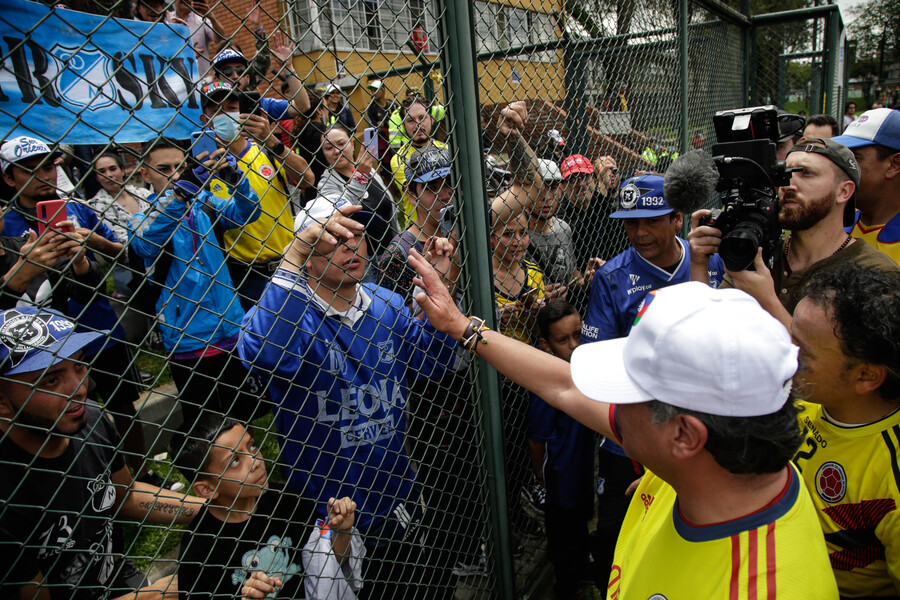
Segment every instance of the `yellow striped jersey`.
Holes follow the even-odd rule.
[[[874,423],[861,426],[842,425],[830,418],[821,405],[799,401],[804,410],[799,416],[806,440],[794,460],[813,500],[825,538],[829,556],[842,597],[897,597],[900,593],[900,511],[896,508],[900,497],[900,466],[897,461],[900,450],[900,409]]]
[[[866,226],[859,219],[851,232],[851,236],[862,239],[870,245],[887,255],[898,264],[900,264],[900,233],[900,214],[892,219],[887,225]]]
[[[645,474],[629,506],[619,537],[609,583],[607,600],[837,600],[838,593],[812,503],[795,470],[790,467],[788,482],[781,494],[767,506],[747,516],[723,523],[701,526],[692,525],[681,516],[675,491],[671,486],[650,471]]]
[[[251,186],[260,198],[261,215],[257,220],[240,228],[230,229],[225,232],[224,241],[231,256],[247,263],[260,262],[281,256],[293,237],[293,217],[282,177],[278,176],[277,169],[258,145],[249,143],[243,154],[236,157]],[[217,197],[228,198],[230,193],[222,181],[214,178],[210,182],[210,189]]]

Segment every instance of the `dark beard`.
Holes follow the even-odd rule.
[[[779,222],[783,228],[792,231],[804,231],[810,229],[826,217],[830,212],[835,203],[837,197],[837,193],[834,189],[827,197],[809,203],[805,206],[798,206],[792,209],[787,215],[782,207],[779,212]]]

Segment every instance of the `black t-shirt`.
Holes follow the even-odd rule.
[[[121,541],[113,523],[116,496],[110,475],[126,465],[116,449],[120,441],[113,425],[97,404],[87,403],[85,426],[71,438],[68,447],[60,457],[50,459],[36,457],[26,452],[7,438],[0,439],[0,546],[0,589],[4,598],[14,596],[18,587],[41,571],[53,598],[82,600],[108,597],[108,587],[116,577],[116,567],[121,563]]]
[[[224,523],[203,508],[182,540],[178,576],[180,598],[225,598],[232,599],[239,595],[244,582],[254,571],[265,571],[268,575],[280,577],[284,583],[277,596],[285,598],[304,598],[302,552],[318,516],[314,503],[287,492],[270,490],[259,498],[255,512],[248,520],[238,523]]]

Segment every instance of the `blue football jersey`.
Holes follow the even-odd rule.
[[[324,517],[328,498],[350,496],[358,505],[356,525],[363,533],[380,524],[398,502],[404,502],[412,491],[414,476],[403,445],[406,429],[407,377],[440,377],[456,360],[457,341],[412,317],[401,296],[374,285],[361,285],[356,305],[344,314],[324,306],[313,295],[304,275],[278,270],[257,305],[246,314],[237,351],[245,365],[269,378],[288,485],[318,502]]]
[[[591,286],[590,298],[582,330],[582,344],[627,336],[632,328],[639,306],[648,292],[668,286],[690,281],[690,253],[687,241],[677,238],[683,247],[682,259],[672,274],[642,258],[633,246],[610,260],[595,273]],[[724,274],[724,266],[718,255],[713,255],[710,260],[708,271],[710,284],[718,288]]]

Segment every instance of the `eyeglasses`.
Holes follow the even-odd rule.
[[[239,77],[243,76],[246,71],[246,68],[238,66],[233,66],[231,67],[227,67],[217,68],[217,71],[222,75],[226,77],[230,77],[236,75]]]

